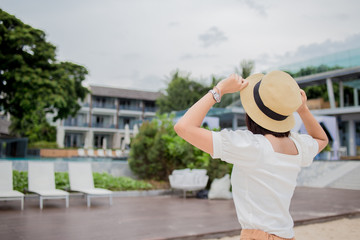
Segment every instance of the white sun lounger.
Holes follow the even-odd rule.
[[[116,157],[123,157],[123,151],[121,150],[116,150],[115,153]]]
[[[50,162],[33,162],[29,161],[28,164],[28,183],[29,191],[33,192],[39,195],[40,203],[40,209],[43,209],[43,199],[65,199],[67,209],[69,206],[69,193],[65,191],[55,188],[55,181],[54,164]]]
[[[103,149],[98,149],[97,152],[97,156],[100,157],[105,157],[105,153]]]
[[[86,197],[87,201],[87,206],[90,207],[91,203],[91,198],[96,197],[109,197],[109,204],[112,205],[112,191],[106,189],[98,188],[94,188],[94,182],[92,172],[91,163],[87,162],[69,162],[68,164],[69,172],[70,188],[72,191],[76,191],[84,193]]]
[[[107,149],[106,152],[106,156],[110,157],[114,157],[113,152],[111,149]]]
[[[20,200],[21,202],[21,210],[25,209],[24,208],[24,194],[18,191],[14,190],[13,189],[13,183],[12,166],[12,162],[8,161],[0,161],[0,201],[16,200]]]
[[[78,156],[81,157],[86,157],[86,154],[84,149],[80,148],[78,150]]]
[[[96,156],[93,149],[88,149],[87,151],[87,155],[90,157],[96,157]]]

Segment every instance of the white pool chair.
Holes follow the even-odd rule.
[[[87,155],[90,157],[96,157],[96,156],[93,149],[88,149],[87,151]]]
[[[106,152],[106,156],[110,157],[114,157],[113,152],[111,149],[107,149]]]
[[[170,176],[169,174],[169,180],[171,188],[174,189],[182,190],[183,192],[183,197],[186,198],[186,192],[189,191],[198,191],[206,188],[207,183],[209,178],[210,177],[206,175],[208,170],[204,169],[192,169],[194,170],[186,169],[183,169],[179,170],[174,170]]]
[[[78,148],[78,156],[81,157],[86,157],[86,154],[84,149],[80,148],[79,150]]]
[[[73,192],[74,191],[80,192],[86,195],[85,196],[87,201],[87,206],[90,207],[91,203],[91,198],[96,197],[109,197],[109,204],[112,205],[112,191],[105,189],[99,188],[95,188],[94,185],[93,175],[92,170],[91,163],[87,162],[69,162],[68,165],[69,172],[70,188]]]
[[[29,161],[28,164],[28,187],[30,192],[33,192],[39,195],[40,205],[40,209],[43,209],[43,199],[65,199],[67,209],[69,206],[69,193],[65,191],[55,188],[55,181],[54,164],[50,162],[33,162]]]
[[[98,149],[97,152],[97,156],[100,157],[105,157],[105,153],[103,149]]]
[[[123,154],[122,150],[116,150],[115,153],[116,157],[122,157],[123,155]]]
[[[14,190],[13,189],[13,183],[12,166],[12,162],[8,161],[0,161],[0,201],[16,200],[20,200],[21,202],[21,210],[25,209],[24,208],[24,194],[18,191]]]

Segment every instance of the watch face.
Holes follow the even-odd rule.
[[[220,96],[216,91],[212,90],[209,91],[212,93],[214,100],[218,103],[221,101]]]

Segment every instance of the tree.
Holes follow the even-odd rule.
[[[251,75],[252,72],[255,64],[253,60],[242,60],[240,64],[240,70],[237,68],[235,68],[235,73],[241,75],[244,79]],[[223,95],[220,103],[214,105],[214,107],[219,108],[224,108],[240,100],[240,97],[239,92],[235,92],[235,93]],[[214,76],[213,78],[211,87],[216,86],[217,83],[223,79],[216,79]]]
[[[88,72],[84,67],[70,62],[58,62],[56,58],[56,47],[50,43],[46,41],[46,36],[44,32],[25,24],[14,16],[0,9],[0,107],[10,114],[12,123],[10,128],[13,133],[29,138],[30,142],[43,140],[48,141],[55,141],[55,131],[46,120],[46,115],[49,113],[53,114],[53,120],[63,119],[70,115],[74,116],[80,108],[78,100],[83,100],[88,92],[87,88],[82,86],[82,82]]]
[[[202,97],[210,88],[190,79],[189,75],[180,74],[179,71],[175,71],[172,76],[164,95],[158,99],[156,103],[159,107],[160,113],[183,110],[188,108]]]
[[[245,59],[241,61],[240,66],[240,70],[236,68],[235,71],[237,73],[243,77],[244,79],[251,75],[252,72],[254,68],[255,64],[253,60],[247,60]]]

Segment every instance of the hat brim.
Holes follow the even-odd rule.
[[[258,73],[259,74],[254,74],[245,79],[249,82],[247,87],[240,91],[240,96],[242,105],[244,108],[245,112],[249,115],[252,120],[262,127],[266,129],[271,131],[280,133],[290,131],[294,127],[295,123],[295,119],[293,113],[285,119],[280,121],[271,119],[262,112],[258,107],[255,101],[253,93],[254,86],[263,78],[264,74]]]

